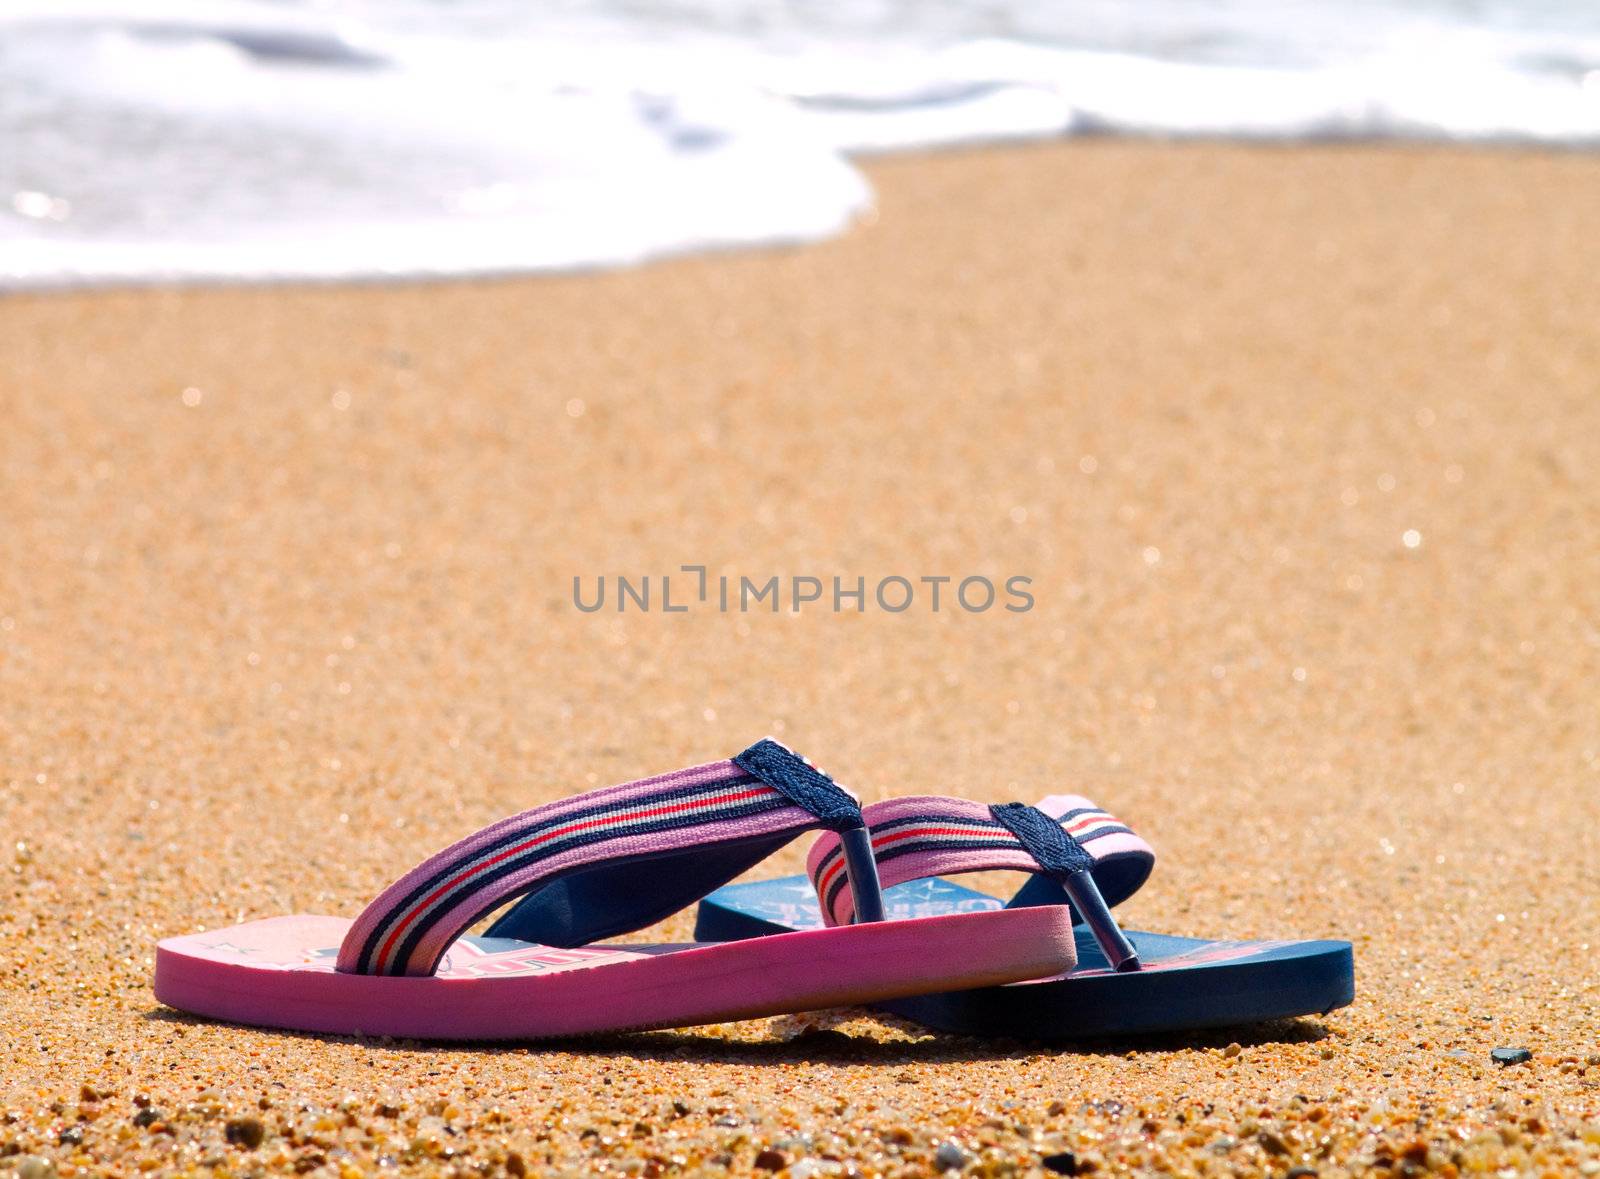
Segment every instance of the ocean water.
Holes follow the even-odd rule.
[[[1262,140],[1337,138],[1439,140],[1592,149],[1600,144],[1600,5],[1588,0],[1344,0],[1343,4],[1223,0],[814,0],[781,4],[751,0],[593,0],[543,5],[510,0],[345,0],[258,2],[18,0],[0,8],[0,286],[27,287],[177,280],[359,279],[504,273],[617,265],[684,251],[815,240],[840,232],[872,205],[872,191],[853,161],[864,154],[993,141],[1108,133]]]

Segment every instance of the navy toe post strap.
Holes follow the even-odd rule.
[[[935,796],[912,796],[876,803],[865,808],[880,889],[923,878],[1005,869],[1030,873],[1030,880],[1011,903],[1015,907],[1066,902],[1091,932],[1114,970],[1138,970],[1138,954],[1112,915],[1110,908],[1133,894],[1148,879],[1155,855],[1145,842],[1113,816],[1078,796],[1052,796],[1036,807],[1015,803],[989,806],[968,800]],[[808,857],[808,869],[827,924],[844,924],[856,919],[851,884],[855,869],[842,841],[829,833],[818,837]]]
[[[849,878],[856,921],[864,922],[884,920],[881,887],[867,827],[862,810],[854,797],[840,788],[825,773],[780,744],[767,738],[734,758],[734,762],[758,778],[780,790],[794,802],[810,811],[839,840],[843,857],[850,869]]]
[[[1074,909],[1088,926],[1113,969],[1120,972],[1140,969],[1138,955],[1111,913],[1094,877],[1095,860],[1058,822],[1037,808],[1019,803],[1009,803],[989,807],[992,817],[1006,828],[1038,863],[1043,875],[1057,882],[1071,900]]]

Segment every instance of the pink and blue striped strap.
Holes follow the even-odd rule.
[[[342,943],[337,964],[341,972],[381,975],[427,975],[434,972],[449,946],[477,921],[509,900],[524,898],[489,933],[517,937],[524,928],[559,927],[567,937],[549,944],[573,945],[648,925],[687,905],[806,831],[825,829],[865,848],[862,813],[854,797],[793,752],[768,738],[729,759],[586,793],[501,820],[435,854],[384,890],[357,918]],[[859,886],[867,909],[879,904],[869,853]],[[597,897],[612,901],[606,911],[594,911]],[[686,871],[662,870],[662,859]]]
[[[938,796],[908,796],[865,807],[879,884],[885,888],[916,879],[995,870],[1016,870],[1035,875],[1011,904],[1070,903],[1080,919],[1087,921],[1111,961],[1126,970],[1138,964],[1108,909],[1138,891],[1154,867],[1154,851],[1124,822],[1080,795],[1047,796],[1035,807],[1013,804],[990,806],[968,800]],[[848,924],[855,916],[848,864],[839,840],[826,832],[816,840],[808,856],[808,869],[827,925]]]

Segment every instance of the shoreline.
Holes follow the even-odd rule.
[[[841,229],[818,235],[810,232],[758,241],[687,244],[656,249],[635,258],[475,270],[386,273],[356,271],[346,274],[263,274],[239,276],[220,273],[180,274],[127,278],[0,280],[0,299],[175,291],[361,290],[449,285],[483,285],[622,274],[652,267],[728,256],[782,254],[810,249],[849,237],[872,226],[878,217],[873,171],[908,163],[913,167],[949,156],[978,161],[990,152],[1006,156],[1037,149],[1042,151],[1128,147],[1138,150],[1328,154],[1346,150],[1357,153],[1543,161],[1592,158],[1600,148],[1600,138],[1590,142],[1534,142],[1513,137],[1495,140],[1324,135],[1304,137],[1184,135],[1158,132],[1082,131],[1066,135],[1017,138],[843,153],[844,160],[859,169],[868,183],[867,208],[849,216]],[[139,248],[158,248],[160,243],[139,243]]]

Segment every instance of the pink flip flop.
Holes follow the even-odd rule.
[[[424,1039],[522,1039],[694,1025],[1020,981],[1065,972],[1077,961],[1070,915],[1063,905],[885,921],[875,865],[859,804],[827,776],[776,741],[762,740],[734,758],[591,792],[502,820],[436,854],[384,890],[355,920],[316,916],[279,917],[161,941],[156,954],[155,993],[160,1001],[179,1010],[240,1023],[321,1033],[386,1035]],[[595,945],[601,939],[643,928],[693,903],[809,830],[836,831],[849,864],[857,923],[728,943]],[[508,901],[516,902],[478,938],[466,929]]]

